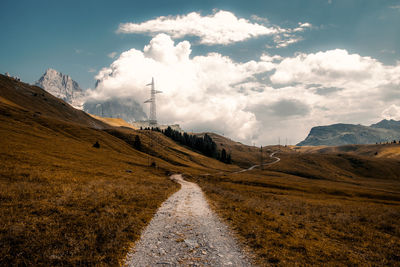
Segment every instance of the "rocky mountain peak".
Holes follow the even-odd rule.
[[[141,105],[133,98],[126,97],[122,98],[115,97],[104,100],[98,100],[90,98],[81,88],[77,82],[72,79],[69,75],[66,75],[54,69],[50,68],[46,70],[46,71],[35,84],[55,96],[65,101],[74,107],[95,115],[103,117],[116,118],[121,118],[130,123],[139,121],[146,120],[147,116],[143,110]]]
[[[47,75],[62,75],[61,73],[54,69],[50,68],[48,68],[45,73]]]
[[[51,68],[46,70],[46,71],[35,84],[35,85],[40,87],[55,96],[61,99],[70,104],[76,108],[82,109],[84,93],[79,84],[75,81],[68,75],[66,75]]]

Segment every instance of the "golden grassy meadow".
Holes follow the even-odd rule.
[[[158,207],[167,197],[178,189],[178,185],[169,180],[169,173],[174,172],[184,173],[188,170],[194,173],[203,173],[211,168],[227,170],[232,167],[210,159],[179,146],[170,140],[157,133],[152,133],[157,141],[150,147],[149,132],[115,128],[99,129],[103,124],[80,112],[74,110],[66,104],[48,94],[39,88],[16,82],[2,76],[0,82],[0,166],[0,265],[117,265],[122,262],[128,249],[139,237],[141,231],[150,220]],[[141,137],[144,153],[133,149],[129,143],[137,134]],[[149,167],[149,161],[156,161],[158,168]],[[92,147],[97,140],[100,145],[99,149]],[[61,112],[54,112],[57,107],[61,107]]]
[[[240,240],[255,252],[257,263],[262,266],[274,265],[283,266],[303,265],[336,266],[358,265],[395,266],[400,263],[400,187],[399,179],[400,163],[394,160],[377,161],[353,155],[336,155],[294,154],[286,151],[278,154],[282,161],[267,168],[240,174],[199,177],[195,179],[206,193],[214,208],[235,230]]]
[[[168,178],[171,173],[181,173],[201,186],[214,210],[231,226],[240,241],[254,252],[256,263],[262,266],[275,265],[283,266],[304,265],[361,265],[397,266],[400,262],[400,167],[398,144],[362,146],[305,148],[287,147],[264,147],[264,161],[270,161],[267,154],[280,148],[280,162],[264,168],[238,174],[231,173],[259,162],[259,149],[241,144],[214,134],[212,136],[219,147],[231,152],[234,165],[227,165],[199,154],[174,142],[157,132],[139,131],[127,128],[108,125],[73,108],[37,87],[17,82],[0,74],[0,265],[80,265],[113,266],[121,264],[128,250],[139,237],[142,230],[149,222],[161,203],[180,188]],[[139,152],[132,145],[137,134],[140,138],[143,149]],[[101,148],[92,147],[97,140]],[[155,160],[157,168],[148,166]]]

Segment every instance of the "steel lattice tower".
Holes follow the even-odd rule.
[[[147,100],[143,103],[150,103],[150,108],[149,125],[151,126],[155,126],[157,125],[156,108],[156,94],[161,93],[163,92],[155,90],[155,87],[154,78],[152,78],[152,82],[146,85],[146,86],[150,86],[151,85],[150,95],[150,99]]]

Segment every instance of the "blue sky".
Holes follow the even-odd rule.
[[[94,74],[88,71],[98,70],[113,61],[106,55],[115,51],[119,53],[130,48],[141,48],[150,40],[150,36],[136,35],[128,36],[114,33],[122,22],[142,22],[160,16],[184,14],[194,11],[209,14],[215,9],[231,11],[239,17],[249,18],[253,15],[266,18],[273,24],[292,26],[300,21],[307,22],[321,28],[305,33],[305,40],[289,47],[278,49],[265,49],[263,44],[268,38],[259,38],[230,46],[193,47],[193,55],[211,51],[216,51],[233,56],[238,60],[247,60],[260,55],[263,51],[267,51],[285,56],[291,55],[297,51],[310,52],[339,48],[379,59],[383,62],[391,64],[400,59],[400,8],[389,8],[400,5],[400,1],[375,0],[371,1],[334,0],[268,1],[136,1],[115,1],[87,0],[83,1],[3,0],[0,12],[0,22],[2,26],[2,34],[0,38],[0,71],[13,73],[28,82],[33,82],[49,67],[68,73],[85,88],[94,86]]]
[[[362,123],[367,124],[383,118],[400,118],[400,104],[397,99],[398,87],[397,73],[400,59],[400,1],[378,0],[363,1],[359,0],[227,1],[206,0],[200,1],[97,1],[2,0],[0,19],[2,30],[0,38],[0,73],[8,72],[29,83],[36,81],[47,68],[53,68],[71,76],[84,88],[94,88],[95,76],[103,82],[97,92],[92,92],[93,97],[125,94],[127,77],[117,76],[126,66],[135,69],[135,62],[140,62],[140,57],[121,53],[128,51],[138,51],[158,64],[154,68],[161,67],[160,51],[156,51],[157,44],[171,52],[180,42],[192,65],[198,70],[214,64],[228,68],[232,67],[232,72],[246,69],[247,74],[240,78],[228,77],[220,82],[230,84],[225,89],[209,83],[206,89],[203,81],[188,80],[189,86],[195,88],[192,93],[202,95],[196,102],[190,102],[193,97],[189,96],[179,103],[187,103],[187,109],[194,103],[210,102],[206,94],[212,95],[218,105],[226,105],[226,109],[221,108],[223,114],[230,110],[239,125],[244,125],[242,121],[254,121],[240,130],[245,133],[247,128],[258,129],[256,134],[235,134],[236,126],[220,125],[217,121],[225,118],[217,114],[211,119],[185,123],[192,114],[186,111],[160,118],[167,122],[182,123],[187,129],[210,130],[222,133],[247,143],[272,143],[280,136],[293,135],[293,143],[302,140],[312,126],[339,122]],[[176,28],[186,23],[177,16],[184,17],[193,12],[197,13],[196,23],[222,12],[237,20],[246,19],[248,28],[240,33],[233,32],[232,39],[261,24],[263,31],[281,31],[280,34],[259,34],[235,41],[218,39],[205,41],[210,29],[196,34],[190,34],[191,28],[186,28],[176,35]],[[161,21],[160,16],[170,16],[171,26],[163,26],[157,31],[150,26]],[[128,32],[117,32],[124,23],[133,23]],[[345,70],[349,64],[353,67],[346,73],[338,71],[335,67],[342,63]],[[376,103],[361,100],[358,94],[376,99]],[[174,88],[173,82],[164,80],[165,88]],[[346,109],[337,104],[346,102],[354,108]],[[196,75],[212,79],[208,71]],[[228,97],[232,95],[229,91],[239,92],[233,100]],[[245,64],[254,60],[257,66],[250,67]],[[166,90],[165,97],[178,92]],[[375,79],[360,78],[363,73]],[[141,102],[141,93],[134,95]],[[161,33],[170,37],[156,37]],[[208,56],[211,52],[221,57]],[[165,107],[172,108],[171,104],[166,102]],[[367,109],[372,104],[376,110]],[[277,57],[268,59],[265,55]],[[124,66],[124,60],[131,62]],[[273,130],[279,126],[280,132]],[[232,31],[239,29],[232,26]],[[147,53],[144,46],[149,46]]]

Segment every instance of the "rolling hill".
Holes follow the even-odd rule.
[[[214,210],[228,223],[242,243],[255,253],[259,266],[282,265],[397,265],[400,258],[400,177],[399,144],[296,147],[269,146],[262,149],[267,162],[269,152],[276,151],[282,161],[264,168],[238,173],[239,166],[246,167],[260,163],[260,149],[242,144],[212,133],[208,133],[220,149],[224,148],[232,154],[234,165],[227,165],[182,146],[158,132],[132,129],[123,125],[123,121],[90,116],[74,108],[38,87],[19,82],[6,76],[0,75],[0,193],[0,265],[120,265],[128,250],[139,237],[142,229],[147,225],[162,202],[179,188],[167,177],[172,173],[181,173],[188,179],[195,181],[201,186]],[[396,127],[390,122],[380,122],[377,128],[391,130]],[[141,142],[141,149],[134,148],[137,135]],[[98,141],[100,148],[93,146]]]
[[[0,160],[2,164],[0,171],[0,238],[2,245],[0,249],[0,265],[117,265],[131,245],[139,236],[142,229],[149,222],[159,205],[172,193],[178,189],[177,185],[168,179],[168,174],[172,172],[197,174],[206,172],[211,173],[223,170],[228,171],[238,167],[226,165],[180,146],[161,134],[111,126],[92,117],[37,87],[20,82],[0,74]],[[131,141],[139,135],[142,145],[141,151],[134,149]],[[92,147],[95,142],[100,144],[99,148]],[[149,167],[151,162],[156,162],[156,167]]]
[[[255,252],[257,264],[261,266],[290,266],[298,265],[335,266],[358,265],[362,266],[373,265],[397,265],[400,258],[400,227],[398,223],[400,216],[400,163],[398,159],[357,154],[353,152],[338,152],[328,147],[331,151],[306,152],[286,151],[279,152],[277,156],[281,159],[278,163],[248,172],[232,174],[216,174],[208,176],[201,176],[194,179],[202,188],[218,213],[236,230],[241,241]],[[360,144],[359,152],[364,150]]]
[[[22,114],[26,113],[34,117],[40,117],[56,119],[71,123],[76,123],[82,125],[89,126],[94,128],[101,129],[109,127],[108,125],[93,118],[84,112],[74,108],[64,101],[56,97],[39,87],[30,85],[22,82],[18,82],[13,79],[3,75],[0,75],[0,102],[2,106],[3,115],[7,115],[7,110],[11,110],[16,113]]]
[[[256,164],[259,164],[261,160],[265,163],[271,161],[269,157],[270,153],[279,149],[284,150],[288,150],[285,147],[271,146],[264,147],[261,155],[261,151],[260,147],[250,146],[232,140],[226,137],[213,133],[207,132],[209,133],[199,133],[195,135],[199,136],[203,136],[205,134],[209,135],[216,144],[219,151],[225,149],[232,157],[232,163],[237,165],[243,168],[247,168]]]
[[[292,149],[298,152],[307,153],[317,153],[321,154],[332,153],[346,153],[360,156],[364,156],[372,158],[389,158],[393,159],[400,160],[400,143],[394,143],[382,144],[360,145],[353,145],[331,146],[310,146],[292,147]]]

